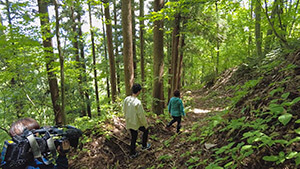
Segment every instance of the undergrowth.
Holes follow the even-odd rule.
[[[294,79],[293,69],[298,66],[288,63],[283,63],[278,58],[274,60],[269,60],[263,65],[255,69],[256,73],[258,77],[247,81],[241,85],[237,85],[229,87],[235,91],[234,96],[230,98],[231,102],[226,110],[208,118],[207,117],[208,125],[199,128],[197,123],[193,126],[194,133],[189,136],[188,141],[195,142],[202,144],[208,143],[212,143],[216,146],[211,149],[203,151],[199,151],[195,154],[188,154],[191,158],[187,161],[189,168],[197,167],[209,169],[224,168],[253,168],[270,167],[281,168],[284,166],[294,168],[299,167],[300,161],[299,143],[300,139],[300,118],[297,113],[297,108],[299,108],[300,95],[298,86],[288,86],[290,82]]]

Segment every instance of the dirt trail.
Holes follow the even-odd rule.
[[[82,146],[80,153],[73,152],[72,155],[77,154],[74,159],[70,159],[70,169],[97,169],[114,168],[127,169],[148,168],[155,165],[161,168],[169,168],[183,166],[186,159],[179,157],[184,153],[189,150],[193,149],[193,146],[197,146],[199,145],[188,144],[186,139],[193,134],[192,128],[194,124],[204,119],[209,114],[223,108],[215,102],[205,98],[209,93],[204,93],[200,91],[195,91],[193,92],[187,92],[182,100],[185,102],[184,98],[187,97],[191,99],[192,104],[185,107],[185,109],[187,116],[183,118],[182,125],[182,132],[179,134],[176,133],[176,123],[172,126],[171,131],[165,130],[165,125],[168,121],[158,118],[157,119],[149,118],[150,126],[149,141],[151,144],[150,150],[142,151],[140,143],[137,147],[137,151],[139,152],[139,156],[133,160],[128,157],[130,140],[130,133],[126,131],[124,119],[116,117],[113,121],[105,124],[105,128],[110,130],[110,137],[108,138],[101,135],[90,135],[93,141]],[[138,142],[140,142],[141,134],[139,131]]]

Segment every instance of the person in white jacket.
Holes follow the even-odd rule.
[[[141,101],[137,98],[140,93],[142,89],[141,85],[139,84],[134,84],[132,87],[132,95],[128,96],[124,99],[123,108],[126,124],[126,129],[130,130],[131,135],[130,156],[132,158],[138,157],[138,153],[136,151],[136,142],[138,134],[138,130],[142,131],[143,132],[142,141],[142,150],[146,150],[150,148],[151,144],[147,143],[149,130],[148,127],[148,123],[144,113],[144,110]]]

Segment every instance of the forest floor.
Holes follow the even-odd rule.
[[[164,129],[170,119],[169,115],[147,117],[150,125],[149,141],[152,145],[151,150],[141,151],[141,145],[136,146],[140,155],[134,159],[129,158],[130,133],[125,128],[125,122],[123,118],[116,116],[112,119],[102,122],[95,128],[84,132],[84,137],[90,140],[86,143],[80,145],[78,150],[70,152],[70,169],[155,169],[159,168],[166,169],[200,169],[205,168],[209,169],[222,168],[255,169],[259,168],[282,169],[293,169],[299,167],[300,163],[300,116],[299,112],[300,108],[300,50],[294,53],[280,55],[274,54],[252,64],[243,64],[236,68],[228,69],[211,85],[198,90],[184,91],[183,100],[187,116],[183,118],[181,133],[176,134],[174,123],[171,131]]]
[[[109,137],[104,135],[90,134],[92,141],[82,146],[82,150],[76,155],[74,159],[70,159],[70,169],[95,169],[118,168],[125,169],[152,168],[188,168],[187,159],[179,156],[196,147],[201,146],[191,140],[187,140],[187,138],[194,134],[192,129],[194,124],[203,125],[208,122],[203,119],[217,111],[221,111],[226,105],[226,101],[225,97],[226,93],[214,91],[212,94],[210,90],[200,90],[196,91],[189,91],[185,92],[183,98],[186,98],[187,105],[185,109],[187,115],[182,119],[182,128],[179,134],[176,133],[176,123],[174,123],[170,131],[164,128],[168,122],[165,118],[158,116],[154,118],[152,117],[148,118],[150,126],[149,141],[151,144],[151,148],[142,152],[139,138],[140,139],[143,132],[139,132],[137,151],[139,152],[139,156],[134,159],[130,159],[129,157],[130,133],[125,128],[125,120],[116,116],[112,121],[108,121],[100,126],[105,127],[109,133]],[[207,99],[213,95],[213,99]],[[73,155],[79,152],[73,152],[72,157]]]

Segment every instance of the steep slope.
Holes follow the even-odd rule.
[[[116,117],[101,124],[92,130],[85,133],[86,137],[89,137],[91,141],[81,146],[80,150],[71,154],[75,158],[70,160],[71,168],[91,168],[95,169],[112,168],[217,168],[296,168],[300,162],[300,136],[300,121],[298,116],[300,96],[299,88],[300,78],[300,51],[289,54],[283,54],[274,52],[257,64],[242,65],[236,68],[230,69],[223,73],[213,86],[195,91],[185,91],[183,98],[187,115],[183,121],[183,131],[179,134],[175,134],[175,128],[171,131],[165,130],[164,126],[171,117],[167,115],[149,117],[151,125],[149,142],[153,145],[149,151],[141,151],[140,144],[136,149],[142,152],[136,159],[128,159],[128,148],[130,140],[130,135],[124,128],[124,119]]]

